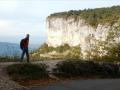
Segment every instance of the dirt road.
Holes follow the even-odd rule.
[[[103,79],[99,80],[76,80],[72,81],[60,82],[56,84],[52,85],[42,86],[35,87],[30,89],[31,90],[120,90],[120,79]]]

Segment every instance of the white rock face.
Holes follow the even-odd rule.
[[[107,25],[100,25],[100,24],[96,27],[98,28],[93,28],[93,27],[86,23],[84,22],[86,21],[80,18],[76,20],[74,18],[70,18],[66,20],[67,19],[62,18],[52,17],[51,18],[47,18],[46,23],[46,29],[48,38],[47,42],[49,46],[51,46],[56,47],[61,45],[68,44],[71,46],[73,46],[80,45],[82,54],[83,54],[83,57],[87,56],[86,55],[86,51],[89,51],[91,49],[92,45],[97,45],[97,42],[95,41],[106,41],[108,35],[108,31],[109,31],[111,27],[110,26],[106,24]]]

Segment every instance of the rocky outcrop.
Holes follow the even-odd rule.
[[[105,44],[107,42],[106,46],[107,45],[109,45],[109,38],[111,31],[114,35],[115,34],[114,32],[117,27],[118,29],[118,25],[117,23],[112,25],[111,27],[111,25],[106,23],[107,24],[101,25],[103,24],[98,24],[98,26],[96,28],[91,26],[91,25],[88,24],[85,20],[80,17],[76,19],[77,18],[71,17],[66,19],[61,17],[48,17],[46,21],[46,29],[48,38],[47,41],[48,45],[51,46],[56,47],[61,45],[68,44],[71,46],[73,46],[80,45],[81,49],[81,52],[83,56],[83,58],[86,58],[88,54],[88,52],[91,52],[92,55],[91,49],[92,51],[92,49],[96,49],[97,47],[97,50],[101,53],[98,55],[102,56],[106,54],[106,53],[107,52],[102,49]],[[120,40],[118,40],[119,36],[115,36],[111,38],[116,40],[114,41],[116,42]],[[116,37],[117,39],[114,38]],[[94,51],[93,54],[94,56]],[[104,45],[103,44],[104,41]],[[101,44],[102,42],[102,46]]]

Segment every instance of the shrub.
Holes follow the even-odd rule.
[[[100,62],[102,63],[97,63],[90,61],[81,61],[77,60],[73,61],[72,60],[70,61],[64,61],[61,63],[59,63],[57,64],[55,69],[54,70],[55,73],[54,74],[59,77],[66,77],[64,78],[69,77],[67,78],[74,77],[118,77],[119,75],[119,65],[118,65],[111,63],[104,63]]]
[[[48,73],[46,69],[48,67],[46,65],[42,64],[12,64],[14,65],[9,65],[7,68],[7,72],[13,79],[18,80],[28,80],[31,79],[29,80],[34,79],[42,79],[48,77]]]
[[[76,45],[78,46],[71,47],[69,50],[69,52],[65,57],[65,59],[80,59],[82,55],[80,45]]]

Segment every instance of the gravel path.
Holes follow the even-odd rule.
[[[46,85],[42,86],[34,87],[30,89],[29,87],[29,89],[27,88],[29,90],[120,90],[120,79],[103,79],[99,80],[80,80],[66,81],[62,82],[64,81],[59,81],[59,82],[53,85]],[[9,79],[10,78],[6,75],[4,67],[8,65],[15,64],[11,62],[12,63],[0,63],[0,90],[25,90],[26,88]],[[36,64],[41,63],[43,63],[49,66],[48,71],[51,72],[52,72],[52,69],[55,68],[55,65],[63,60],[51,60],[49,61],[43,61],[31,62]]]
[[[6,65],[1,65],[0,63],[0,90],[25,90],[26,88],[22,86],[11,80],[9,78],[5,71],[5,69]]]
[[[0,76],[0,90],[25,90],[25,88],[24,87],[19,85],[13,81],[12,81],[8,79],[5,78],[7,77]]]
[[[45,61],[40,61],[32,62],[36,64],[41,63],[46,64],[49,68],[46,69],[50,72],[48,73],[52,73],[53,68],[55,68],[56,64],[65,60],[47,60]]]
[[[6,73],[5,71],[5,67],[12,64],[21,63],[19,62],[6,62],[4,63],[0,63],[0,90],[24,90],[29,88],[27,88],[22,86],[11,80],[10,79]],[[55,66],[57,63],[63,61],[61,60],[51,60],[47,61],[41,61],[31,62],[35,64],[43,63],[47,65],[48,66],[49,66],[48,70],[51,74],[53,68],[55,68]],[[56,79],[58,79],[56,77],[50,74],[50,77]]]

